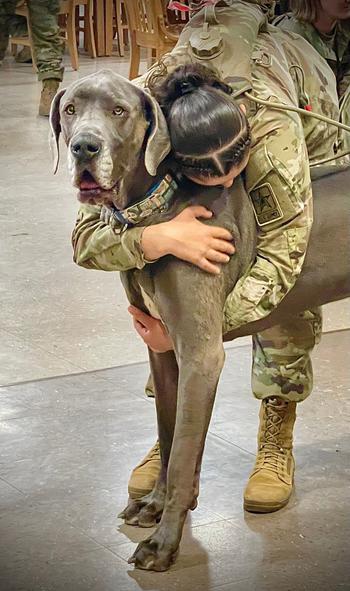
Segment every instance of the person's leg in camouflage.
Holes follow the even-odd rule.
[[[10,28],[10,24],[16,9],[17,0],[4,0],[0,2],[0,64],[3,59],[8,46],[9,40]]]
[[[296,417],[296,404],[309,396],[313,385],[313,376],[310,355],[316,343],[320,341],[322,326],[322,317],[320,308],[310,311],[306,311],[293,318],[287,323],[273,327],[253,337],[252,389],[256,398],[262,400],[260,412],[260,423],[258,435],[258,451],[256,461],[244,494],[244,506],[247,511],[258,512],[273,512],[286,505],[290,497],[293,486],[295,464],[292,452],[294,422]],[[152,490],[159,474],[161,465],[159,446],[157,441],[146,456],[132,471],[128,485],[129,496],[133,498],[139,498]],[[153,385],[150,377],[145,388],[148,396],[152,391]]]
[[[305,311],[282,325],[275,326],[253,337],[252,389],[255,397],[262,400],[260,414],[260,422],[258,436],[258,450],[255,464],[244,493],[244,507],[247,511],[263,513],[275,511],[286,505],[290,497],[293,486],[295,464],[292,452],[294,422],[296,417],[296,404],[304,400],[311,393],[313,382],[312,366],[310,354],[314,346],[320,339],[322,327],[322,318],[320,308],[310,311]]]
[[[64,48],[64,41],[60,38],[58,22],[59,0],[30,0],[28,4],[31,28],[35,57],[38,70],[38,78],[42,83],[42,89],[39,110],[39,114],[43,116],[49,116],[51,103],[63,78],[63,73],[62,60]]]

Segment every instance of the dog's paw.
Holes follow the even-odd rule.
[[[163,511],[164,503],[164,498],[155,497],[151,492],[150,494],[138,500],[132,500],[122,512],[117,517],[122,518],[127,525],[133,525],[146,528],[155,526],[160,520]]]
[[[156,538],[151,536],[150,538],[139,543],[132,557],[128,561],[129,564],[134,564],[136,568],[147,570],[160,571],[167,571],[176,559],[177,551],[173,551],[168,545],[159,543]]]

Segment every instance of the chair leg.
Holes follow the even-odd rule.
[[[67,18],[67,39],[69,52],[71,60],[71,65],[74,70],[78,70],[79,66],[78,49],[77,51],[76,32],[75,9],[73,9],[68,13]]]
[[[130,42],[131,46],[130,53],[130,58],[129,79],[131,80],[135,78],[139,75],[140,57],[140,47],[136,43],[135,36],[134,32],[131,32],[130,37]]]
[[[122,25],[122,0],[116,0],[116,18],[117,30],[118,46],[118,50],[121,57],[123,57],[125,53],[124,50],[124,33]]]
[[[34,49],[34,46],[32,36],[32,31],[30,13],[29,11],[27,18],[28,38],[29,36],[30,47],[32,59],[32,67],[37,74],[38,70],[36,60],[36,53]]]
[[[93,20],[93,0],[88,0],[86,7],[86,16],[87,24],[85,20],[86,33],[88,40],[88,44],[90,52],[91,57],[95,60],[97,56],[94,33]]]
[[[154,61],[153,49],[151,48],[147,48],[147,68],[150,68],[152,65]]]

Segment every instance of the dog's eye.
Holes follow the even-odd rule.
[[[70,104],[66,106],[65,111],[66,114],[71,115],[75,114],[75,108],[73,104]]]
[[[115,107],[113,111],[112,110],[113,115],[120,117],[123,115],[124,115],[125,111],[123,107],[119,106],[118,106],[116,107]]]

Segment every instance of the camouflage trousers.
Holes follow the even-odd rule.
[[[38,69],[38,78],[40,81],[48,79],[56,79],[61,81],[63,77],[62,59],[64,48],[64,43],[59,34],[59,29],[57,17],[59,8],[59,0],[29,0],[28,5],[30,23],[36,64]],[[0,0],[0,60],[3,59],[5,52],[7,48],[10,34],[22,35],[26,33],[26,20],[25,18],[15,14],[17,0]]]
[[[320,341],[322,328],[322,316],[320,307],[312,310],[302,312],[284,323],[270,328],[253,336],[252,388],[255,398],[262,399],[276,396],[288,401],[301,402],[311,393],[313,385],[313,375],[310,355],[315,345]]]

